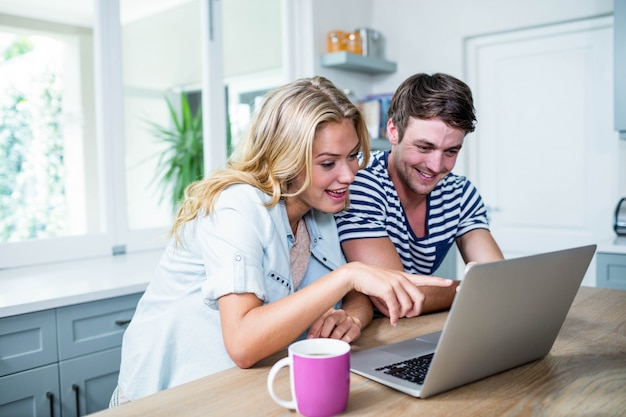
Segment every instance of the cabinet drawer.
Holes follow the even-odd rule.
[[[626,290],[626,255],[601,253],[597,253],[597,275],[597,286],[600,287]]]
[[[59,360],[62,360],[114,347],[121,346],[123,334],[134,313],[136,306],[141,294],[134,294],[121,297],[60,308],[57,311],[57,322],[59,346]]]
[[[52,363],[57,362],[57,347],[55,313],[53,309],[39,312],[20,315],[0,319],[0,376],[6,375]]]

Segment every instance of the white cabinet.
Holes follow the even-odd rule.
[[[0,319],[0,416],[80,416],[96,412],[107,407],[112,392],[116,385],[119,371],[122,335],[133,314],[141,294],[130,295],[9,317]]]

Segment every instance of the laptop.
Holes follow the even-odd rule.
[[[400,391],[416,397],[425,398],[541,358],[549,353],[577,292],[596,249],[596,244],[530,256],[476,265],[467,271],[452,305],[442,331],[388,345],[351,352],[351,371]]]

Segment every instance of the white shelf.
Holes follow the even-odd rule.
[[[396,71],[397,63],[393,62],[371,57],[356,54],[344,51],[322,54],[321,64],[325,67],[335,68],[371,74],[377,74],[392,73]]]

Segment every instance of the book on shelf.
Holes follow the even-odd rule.
[[[388,116],[387,115],[392,95],[390,92],[385,94],[368,95],[357,104],[362,113],[367,125],[369,134],[372,139],[387,139],[387,132],[386,128]]]

